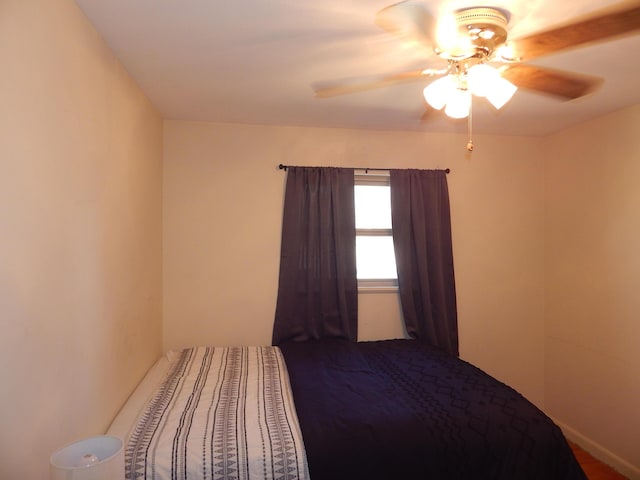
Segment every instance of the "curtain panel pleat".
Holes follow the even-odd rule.
[[[354,181],[353,169],[326,167],[288,167],[283,217],[279,283],[272,342],[275,346],[286,341],[301,341],[326,338],[342,338],[357,341],[357,290],[355,244]]]
[[[450,210],[446,172],[441,170],[390,170],[390,179],[392,219],[392,230],[396,259],[399,291],[405,325],[408,334],[413,338],[428,342],[454,355],[458,355],[458,337],[456,295],[453,262]]]

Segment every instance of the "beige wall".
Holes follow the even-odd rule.
[[[0,478],[45,479],[49,453],[72,440],[104,431],[116,411],[160,351],[164,324],[164,349],[195,344],[264,344],[270,341],[276,294],[284,175],[276,164],[390,167],[449,168],[462,357],[518,389],[560,421],[569,433],[639,478],[638,442],[640,423],[637,405],[640,398],[638,296],[640,265],[636,251],[640,234],[638,177],[640,107],[629,109],[544,139],[479,136],[471,158],[464,152],[465,137],[455,135],[211,124],[168,121],[164,122],[164,177],[162,169],[162,121],[71,0],[4,0],[0,9],[0,94],[0,395]],[[365,294],[360,296],[360,339],[402,337],[397,296]]]
[[[549,154],[545,163],[546,209],[545,221],[546,239],[546,363],[545,406],[552,415],[571,427],[573,434],[602,456],[609,456],[633,478],[640,478],[640,280],[640,105],[565,131],[548,139]]]
[[[449,177],[462,356],[511,384],[542,406],[544,377],[543,218],[543,166],[540,160],[543,144],[541,140],[507,137],[478,137],[472,158],[467,158],[465,137],[453,135],[214,124],[165,121],[163,238],[164,298],[164,345],[166,349],[195,344],[270,344],[278,277],[281,220],[285,173],[277,169],[277,164],[387,167],[452,168]],[[396,295],[362,294],[360,298],[360,339],[390,338],[403,336]]]
[[[54,450],[74,440],[103,432],[116,412],[161,349],[161,230],[162,120],[71,0],[2,0],[0,10],[0,344],[0,479],[48,479],[48,458]]]

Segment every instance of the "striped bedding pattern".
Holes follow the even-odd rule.
[[[253,479],[296,480],[309,478],[306,456],[289,384],[288,374],[279,347],[265,346],[261,347],[201,347],[185,349],[177,353],[161,386],[147,404],[128,440],[125,455],[126,478],[151,480],[214,479],[236,480]]]

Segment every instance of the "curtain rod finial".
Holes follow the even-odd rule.
[[[280,170],[284,170],[286,171],[287,169],[287,165],[281,164],[279,164],[278,167]]]

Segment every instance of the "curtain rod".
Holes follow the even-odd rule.
[[[388,171],[391,169],[387,168],[380,168],[358,167],[348,167],[353,169],[354,170],[361,170],[365,171],[365,173],[369,171]],[[282,170],[287,170],[287,168],[292,167],[292,165],[288,165],[280,164],[279,163],[278,168]],[[444,170],[446,174],[450,173],[450,169],[448,168]]]

